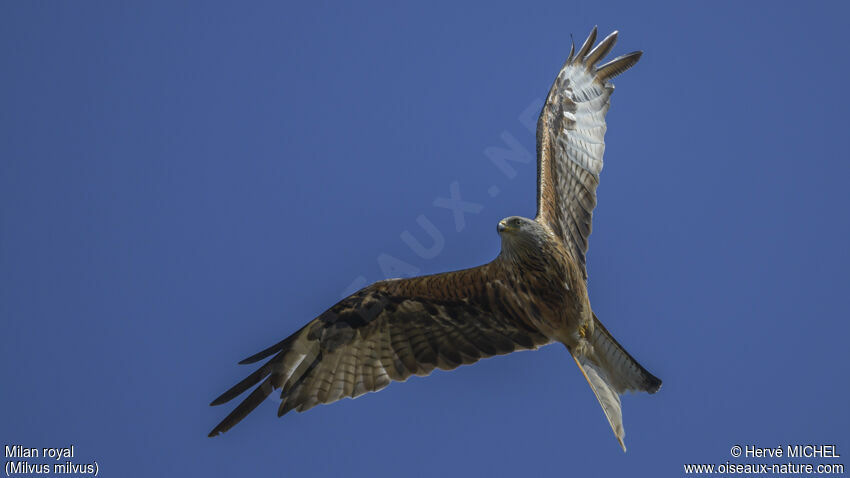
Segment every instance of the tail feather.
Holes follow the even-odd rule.
[[[593,346],[596,355],[600,360],[605,368],[609,371],[609,375],[618,392],[623,393],[627,391],[643,391],[653,394],[660,389],[662,381],[649,372],[620,345],[594,314],[594,328],[590,341]]]
[[[649,393],[657,392],[662,382],[643,367],[620,345],[594,315],[594,323],[593,332],[588,338],[592,348],[585,354],[577,353],[572,356],[585,377],[600,404],[613,431],[622,448],[626,451],[622,418],[620,395],[628,391],[645,391]]]
[[[604,369],[591,361],[586,357],[572,356],[589,384],[601,406],[616,437],[624,452],[626,449],[623,439],[625,434],[622,419],[621,404],[618,393],[612,386]]]

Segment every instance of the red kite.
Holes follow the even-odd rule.
[[[578,52],[572,50],[546,98],[537,126],[538,181],[538,210],[535,219],[512,216],[497,223],[502,245],[500,254],[490,263],[471,269],[420,277],[379,281],[345,298],[287,338],[239,363],[246,364],[273,357],[258,369],[212,402],[212,406],[227,402],[260,383],[208,436],[215,436],[232,428],[275,390],[281,389],[280,417],[291,410],[304,411],[318,405],[383,389],[392,381],[403,381],[412,375],[428,375],[436,368],[448,370],[492,356],[536,348],[556,341],[565,345],[588,381],[624,451],[620,395],[627,391],[656,392],[662,383],[627,353],[594,315],[587,292],[585,260],[604,149],[605,119],[613,86],[609,80],[635,65],[643,52],[633,52],[596,66],[611,50],[618,36],[615,31],[593,48],[597,32],[595,27]]]

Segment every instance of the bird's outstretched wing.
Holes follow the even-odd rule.
[[[504,285],[490,264],[477,268],[423,277],[378,282],[355,293],[337,304],[288,338],[240,363],[253,363],[273,355],[272,359],[210,404],[217,405],[227,402],[260,383],[209,435],[214,436],[231,428],[261,403],[275,389],[282,389],[278,417],[292,410],[304,411],[318,404],[328,403],[382,389],[392,381],[403,381],[412,375],[427,375],[436,368],[447,370],[487,357],[540,346],[549,343],[549,339],[522,320],[515,293]]]
[[[572,51],[551,88],[538,121],[537,130],[538,177],[538,220],[547,223],[566,244],[575,262],[582,270],[586,280],[585,256],[592,224],[592,214],[596,204],[596,189],[603,164],[605,120],[613,87],[609,80],[633,66],[639,59],[642,52],[633,52],[616,58],[598,67],[597,63],[610,52],[617,38],[616,30],[592,49],[598,30],[594,28],[578,52]]]

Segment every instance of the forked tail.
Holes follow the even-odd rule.
[[[593,348],[586,354],[573,354],[574,359],[590,385],[604,412],[622,448],[626,450],[623,439],[625,434],[622,422],[621,404],[619,396],[627,391],[645,391],[651,394],[657,392],[662,382],[638,363],[613,337],[594,314],[594,323],[593,332],[587,338]]]

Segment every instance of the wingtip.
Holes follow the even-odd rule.
[[[284,349],[287,345],[303,328],[291,336],[265,349],[238,362],[239,365],[253,364],[261,360],[279,352]]]
[[[217,425],[208,433],[207,437],[210,438],[216,437],[227,431],[230,427],[223,427],[223,422]]]
[[[629,69],[637,63],[642,56],[643,52],[638,50],[619,56],[596,68],[596,75],[601,81],[610,80]]]
[[[597,36],[598,30],[596,25],[592,30],[585,41],[580,48],[573,59],[573,62],[582,62],[589,51],[595,42]]]
[[[614,31],[607,36],[588,52],[582,61],[584,61],[588,70],[592,69],[599,61],[610,53],[617,41],[618,32]]]
[[[273,376],[267,378],[262,384],[255,388],[251,394],[247,397],[233,410],[212,430],[208,436],[212,437],[229,430],[243,419],[270,395],[274,388],[273,383]]]

